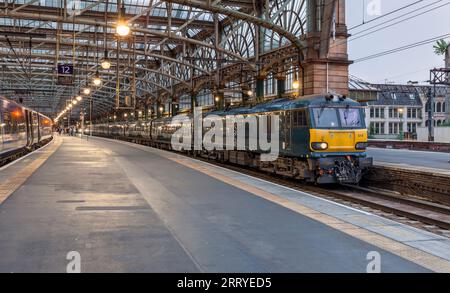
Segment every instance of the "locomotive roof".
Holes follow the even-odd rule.
[[[326,95],[310,95],[312,96],[307,96],[296,99],[290,99],[284,98],[272,100],[268,102],[257,105],[253,107],[244,107],[236,108],[228,110],[214,111],[208,113],[205,115],[217,115],[221,116],[226,115],[232,115],[247,114],[288,110],[299,108],[319,106],[333,106],[337,107],[341,106],[352,106],[356,107],[361,105],[359,103],[351,99],[347,98],[343,100],[336,99],[332,101],[328,101],[326,98]]]

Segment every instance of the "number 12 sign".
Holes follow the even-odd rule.
[[[67,75],[73,75],[73,65],[71,64],[58,64],[58,74]]]

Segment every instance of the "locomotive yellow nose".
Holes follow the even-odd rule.
[[[312,151],[319,152],[361,152],[365,150],[360,148],[356,149],[356,145],[360,145],[367,142],[367,130],[363,129],[353,130],[332,130],[314,129],[310,129],[310,147]],[[326,143],[328,147],[324,150],[316,147],[322,143]]]

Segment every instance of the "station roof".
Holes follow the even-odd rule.
[[[24,104],[52,116],[66,107],[66,103],[78,95],[83,88],[90,84],[97,71],[104,83],[91,94],[95,104],[95,114],[107,113],[117,106],[124,106],[126,96],[132,97],[133,106],[191,91],[193,83],[196,90],[217,82],[216,74],[234,65],[244,64],[243,74],[253,74],[257,64],[251,59],[255,56],[254,38],[257,26],[263,28],[263,53],[294,45],[306,31],[306,0],[269,1],[269,7],[264,7],[267,16],[257,17],[260,7],[252,0],[213,0],[209,1],[187,0],[98,0],[76,1],[42,0],[18,0],[1,4],[0,15],[0,94],[13,99],[23,98]],[[74,65],[73,86],[65,86],[57,71],[57,64],[69,64]],[[128,23],[132,32],[129,37],[117,38],[116,27],[119,18]],[[99,65],[106,55],[113,62],[110,70],[104,70]],[[75,108],[72,115],[77,116],[82,108],[88,108],[87,98]],[[118,87],[119,101],[115,101]],[[216,41],[216,27],[218,32]]]

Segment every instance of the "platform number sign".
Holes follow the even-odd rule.
[[[58,64],[58,76],[57,83],[60,85],[64,85],[68,86],[73,85],[73,78],[74,68],[72,64]]]
[[[58,74],[61,75],[73,75],[73,65],[69,64],[59,64],[58,67]]]

